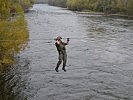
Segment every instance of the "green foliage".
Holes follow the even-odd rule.
[[[66,7],[66,1],[68,0],[49,0],[48,3],[49,4],[55,6]]]
[[[129,15],[133,15],[133,0],[129,0],[127,3],[127,12]]]
[[[21,0],[21,2],[20,3],[24,11],[28,9],[28,8],[32,6],[33,2],[33,0]]]
[[[14,53],[18,53],[20,50],[24,48],[24,44],[25,44],[28,38],[28,33],[26,25],[26,23],[23,17],[19,17],[13,21],[0,21],[0,28],[1,26],[0,35],[0,56],[1,54],[0,59],[0,64],[5,65],[9,64],[7,65],[13,64],[14,60],[13,59],[13,55]]]
[[[79,11],[85,8],[86,4],[85,6],[85,0],[67,0],[67,5],[69,9],[74,10],[78,10]]]
[[[0,5],[0,19],[5,19],[9,17],[10,11],[10,6],[11,2],[8,1],[10,0],[1,0]]]
[[[1,72],[4,68],[5,70],[5,66],[10,66],[15,63],[14,54],[15,54],[19,53],[21,50],[25,48],[28,38],[29,37],[28,34],[27,24],[25,20],[24,19],[24,12],[22,8],[19,3],[15,2],[17,1],[10,2],[10,0],[6,0],[8,1],[8,3],[4,0],[2,0],[2,2],[0,8],[0,15],[1,13],[0,22],[0,70]],[[12,14],[11,9],[15,9],[15,13],[16,13],[13,17]],[[7,12],[6,13],[6,8],[8,8]]]
[[[88,10],[93,10],[96,2],[95,1],[97,0],[67,0],[67,5],[69,9],[74,10],[79,10],[79,11],[81,10],[85,10],[90,9]]]
[[[103,12],[107,14],[115,13],[124,14],[133,15],[133,0],[48,0],[48,2],[50,5],[57,6],[66,7],[71,10],[82,11],[92,11]]]
[[[72,10],[80,10],[78,11],[87,10],[98,11],[108,13],[120,13],[124,14],[133,15],[133,0],[67,0],[67,7]]]

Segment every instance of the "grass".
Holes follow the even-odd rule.
[[[22,8],[18,5],[13,6],[16,8],[17,8],[17,12],[16,16],[12,17],[8,17],[10,18],[4,20],[0,20],[0,72],[4,70],[4,67],[11,66],[15,63],[14,54],[17,54],[18,53],[25,48],[27,42],[29,37],[27,26],[27,22],[25,21],[24,14]]]

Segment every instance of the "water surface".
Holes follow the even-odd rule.
[[[133,100],[133,20],[129,20],[117,18],[113,18],[102,16],[93,15],[77,14],[71,11],[62,9],[62,8],[50,6],[43,4],[35,4],[28,14],[26,14],[26,18],[28,22],[28,26],[30,34],[30,40],[28,46],[24,51],[20,53],[20,57],[16,66],[15,70],[11,71],[9,76],[15,75],[8,81],[3,85],[7,87],[11,87],[13,94],[12,100]],[[58,60],[58,53],[56,50],[53,39],[59,35],[63,37],[71,37],[70,42],[67,47],[68,59],[66,70],[67,68],[67,72],[62,72],[62,66],[60,66],[58,74],[54,69]]]

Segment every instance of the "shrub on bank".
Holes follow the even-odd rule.
[[[28,33],[27,24],[24,17],[24,12],[20,4],[16,2],[12,2],[4,0],[0,4],[0,35],[0,72],[6,68],[4,67],[12,66],[14,64],[15,60],[14,55],[20,52],[25,47],[29,36]]]
[[[116,13],[122,14],[129,15],[133,16],[133,0],[67,0],[67,5],[68,9],[81,11],[84,10],[89,10],[99,12],[99,11],[102,12],[109,14]]]
[[[66,5],[66,1],[68,0],[48,0],[48,4],[53,6],[66,7],[68,7]]]

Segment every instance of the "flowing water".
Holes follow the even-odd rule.
[[[11,98],[8,100],[133,100],[133,20],[130,20],[118,18],[114,18],[103,16],[97,15],[93,15],[77,14],[71,11],[57,7],[50,6],[43,4],[35,4],[28,14],[26,12],[26,18],[28,22],[29,33],[30,35],[30,40],[27,47],[24,51],[20,53],[17,62],[16,67],[7,74],[3,76],[5,81],[2,83],[3,91],[3,96],[4,100],[7,100],[6,97]],[[54,44],[54,38],[58,36],[66,37],[70,37],[70,42],[67,47],[68,59],[66,68],[67,72],[62,71],[62,64],[59,68],[58,74],[54,69],[58,60],[58,53]],[[64,38],[63,41],[67,41]]]

